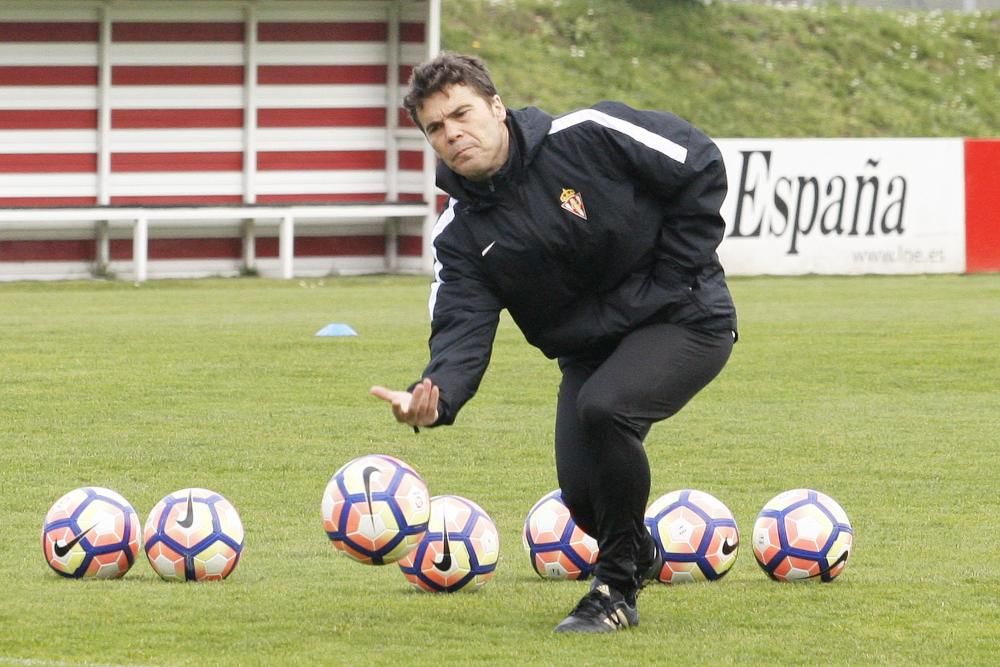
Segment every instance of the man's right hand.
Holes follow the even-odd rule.
[[[397,421],[414,427],[431,426],[437,421],[438,415],[439,388],[427,377],[413,387],[412,392],[396,390],[391,390],[381,386],[373,386],[370,390],[370,394],[391,404],[393,414]]]

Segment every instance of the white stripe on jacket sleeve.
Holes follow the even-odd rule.
[[[682,164],[686,161],[687,149],[664,137],[629,122],[594,109],[583,109],[555,119],[549,131],[550,135],[584,122],[590,121],[626,135],[638,142]]]
[[[439,217],[433,229],[431,237],[434,279],[430,287],[430,293],[428,306],[431,322],[433,320],[438,290],[442,282],[441,275],[442,265],[437,256],[436,248],[433,247],[433,242],[454,219],[455,215],[454,208],[457,203],[456,198],[450,198],[446,208]]]

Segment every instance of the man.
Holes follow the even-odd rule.
[[[505,307],[531,344],[558,361],[561,371],[555,433],[557,476],[564,499],[578,525],[598,541],[600,553],[591,590],[555,629],[560,632],[609,632],[638,624],[636,592],[655,575],[663,562],[642,522],[650,490],[650,469],[642,443],[652,424],[673,415],[722,370],[736,338],[736,313],[715,251],[725,230],[719,210],[727,191],[723,160],[714,143],[687,122],[670,114],[637,110],[609,101],[555,118],[534,107],[510,111],[504,105],[483,62],[477,57],[446,53],[415,68],[404,104],[441,160],[436,181],[452,197],[434,230],[435,278],[431,291],[430,361],[418,382],[405,392],[374,386],[372,394],[390,403],[396,419],[416,428],[452,424],[463,404],[475,394],[489,361],[500,312]]]

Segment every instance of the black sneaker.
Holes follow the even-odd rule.
[[[555,628],[555,632],[596,633],[612,632],[638,625],[639,620],[634,593],[629,601],[624,594],[595,578],[592,584],[591,589],[579,602],[570,614]]]

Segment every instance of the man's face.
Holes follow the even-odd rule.
[[[508,132],[505,124],[506,110],[498,94],[488,100],[483,98],[473,89],[464,85],[452,85],[428,97],[417,110],[417,116],[428,140],[435,152],[451,170],[473,181],[485,180],[503,166],[508,156]]]

